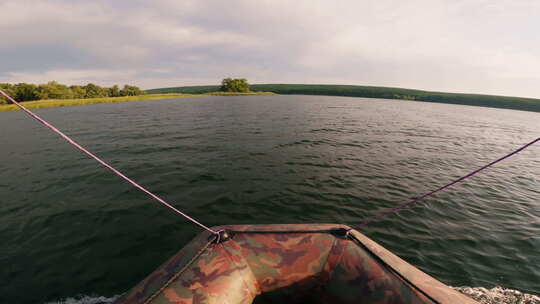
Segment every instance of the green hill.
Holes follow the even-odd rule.
[[[279,94],[316,95],[339,96],[358,97],[413,100],[420,101],[446,103],[511,109],[540,112],[540,99],[491,95],[436,92],[410,89],[385,87],[342,85],[316,85],[294,84],[257,84],[250,86],[251,90],[256,91],[273,92]],[[145,91],[150,94],[177,93],[196,94],[200,94],[218,91],[220,86],[185,86],[183,87],[164,88],[147,90]]]

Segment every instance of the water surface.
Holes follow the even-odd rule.
[[[208,225],[266,223],[343,223],[353,225],[440,186],[501,156],[538,137],[540,133],[540,114],[531,112],[407,101],[315,96],[245,96],[241,97],[217,97],[107,104],[36,110],[41,115],[119,169],[184,211]],[[0,303],[42,303],[79,295],[112,296],[126,291],[186,244],[200,230],[131,187],[64,142],[55,135],[19,111],[0,114],[0,140],[4,161],[0,163],[0,299]],[[397,215],[369,225],[361,231],[422,270],[449,285],[491,288],[498,285],[540,295],[540,149],[537,145],[457,186]]]

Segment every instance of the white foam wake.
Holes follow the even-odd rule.
[[[540,304],[540,297],[531,294],[527,294],[516,290],[511,289],[507,289],[500,287],[495,287],[491,289],[487,289],[482,287],[451,287],[456,290],[466,295],[483,304]]]
[[[503,287],[495,287],[491,289],[480,287],[451,287],[454,289],[474,299],[482,304],[540,304],[540,297],[515,290],[502,288]],[[48,304],[112,304],[120,295],[110,297],[98,296],[80,296],[71,298],[67,298],[59,301],[45,303]]]
[[[67,298],[62,300],[51,302],[45,303],[48,304],[109,304],[114,302],[120,295],[112,296],[113,297],[95,296],[89,296],[83,295],[85,296],[80,296],[71,298]]]

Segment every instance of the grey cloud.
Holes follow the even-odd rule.
[[[0,9],[7,10],[8,21],[0,21],[0,34],[13,42],[12,46],[0,45],[0,81],[42,79],[46,76],[63,78],[57,80],[68,82],[83,81],[86,70],[89,79],[103,79],[102,83],[113,81],[112,76],[120,77],[116,82],[130,81],[146,88],[175,85],[218,83],[223,76],[243,76],[254,82],[336,83],[396,86],[427,89],[540,97],[536,84],[540,79],[536,72],[540,67],[540,37],[535,33],[540,24],[536,17],[540,11],[540,5],[533,1],[389,1],[183,1],[161,0],[151,1],[55,1],[34,1],[41,13],[38,17],[29,5],[27,15],[22,11],[20,2],[8,1],[0,4]]]

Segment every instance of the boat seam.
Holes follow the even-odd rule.
[[[341,263],[342,258],[345,251],[345,245],[342,245],[341,251],[337,260],[336,261],[336,265],[329,274],[328,279],[329,283],[330,282],[332,278],[335,271],[335,269],[339,263]],[[340,242],[338,241],[340,240],[336,238],[336,243]]]
[[[328,261],[332,252],[334,249],[338,240],[336,237],[333,242],[332,246],[329,251],[326,257],[326,259],[322,266],[321,272],[319,276],[320,278],[320,282],[321,286],[323,285],[322,278],[324,271],[325,266],[328,264]],[[326,281],[330,281],[330,270],[329,273],[328,280]]]
[[[224,250],[227,257],[237,268],[238,270],[240,267],[238,265],[231,256],[231,255],[228,251],[223,244],[220,244]],[[243,276],[241,276],[243,282],[248,291],[252,296],[254,298],[260,293],[253,294],[250,289],[249,286],[245,280]],[[246,267],[248,270],[253,276],[255,279],[255,276],[250,266],[248,264],[246,259]],[[261,291],[259,287],[259,285],[257,281],[255,282],[257,282],[255,288],[256,286],[257,291]],[[245,257],[242,256],[244,259],[245,261]]]
[[[209,241],[200,249],[192,258],[189,262],[184,265],[184,267],[174,275],[158,290],[147,299],[143,304],[147,304],[151,301],[156,297],[185,271],[208,247],[212,242],[213,241]]]

